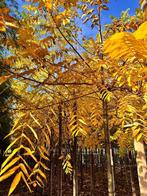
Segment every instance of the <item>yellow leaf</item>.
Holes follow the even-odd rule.
[[[77,124],[74,125],[70,127],[70,132],[72,133],[76,131],[77,131],[77,127],[78,129]]]
[[[133,130],[133,137],[137,136],[140,131],[140,128]]]
[[[48,155],[48,153],[47,149],[43,146],[40,147],[43,152],[47,155]]]
[[[24,164],[22,163],[19,164],[19,165],[24,174],[28,177],[29,177],[29,174]]]
[[[87,134],[87,133],[84,129],[80,127],[78,133],[79,131],[82,135],[86,136]],[[77,134],[76,137],[78,134],[77,132]]]
[[[36,139],[38,140],[38,137],[35,130],[29,125],[27,123],[28,128],[29,127],[33,134]]]
[[[41,125],[35,117],[30,113],[30,115],[36,123],[36,124],[40,126],[38,127],[41,127]]]
[[[58,117],[55,111],[51,108],[51,112],[53,113],[56,118],[58,118]]]
[[[5,32],[6,30],[4,22],[3,16],[0,16],[0,32]],[[2,11],[1,8],[0,11]]]
[[[45,4],[47,8],[49,11],[52,10],[53,4],[53,0],[46,0]]]
[[[0,32],[5,32],[6,30],[5,26],[0,26]]]
[[[139,28],[133,33],[136,39],[147,39],[147,21],[145,22],[139,26]]]
[[[66,18],[64,20],[63,18],[63,22],[62,20],[64,26],[69,23],[70,23],[70,19]]]
[[[34,188],[35,186],[36,188],[37,184],[41,187],[42,186],[38,183],[34,182],[33,185]]]
[[[35,150],[34,146],[32,142],[29,137],[25,136],[27,135],[23,133],[22,136],[23,137],[26,139],[33,149],[34,150]]]
[[[38,147],[39,151],[40,151],[40,155],[43,159],[48,160],[49,160],[49,158],[43,154],[42,150]]]
[[[12,131],[15,129],[21,118],[25,116],[27,114],[23,113],[21,114],[19,114],[19,118],[16,119],[12,129]]]
[[[44,169],[49,171],[50,170],[46,165],[41,162],[40,163],[40,164]]]
[[[129,76],[127,80],[128,80],[128,86],[132,87],[131,86],[131,76]]]
[[[19,167],[20,166],[16,166],[14,167],[5,173],[4,175],[0,176],[0,182],[8,178],[13,174],[15,173],[15,172]]]
[[[13,134],[22,127],[25,125],[23,124],[20,125],[14,129],[11,130],[9,134],[4,137],[6,138],[10,136]]]
[[[49,135],[50,136],[51,136],[51,132],[50,127],[46,124]]]
[[[118,60],[121,58],[128,59],[142,59],[146,61],[147,54],[146,49],[145,43],[144,45],[142,42],[144,40],[140,40],[136,39],[133,33],[125,32],[119,32],[121,33],[116,33],[106,40],[104,46],[104,51],[106,54],[107,52],[110,57],[115,59]]]
[[[139,139],[142,139],[143,133],[140,133],[137,137],[137,139],[136,137],[137,142],[141,140]]]
[[[20,159],[20,157],[18,157],[14,158],[11,162],[8,163],[10,164],[8,164],[1,170],[0,175],[1,175],[6,171]]]
[[[2,164],[2,168],[4,168],[4,167],[11,159],[20,149],[20,147],[15,149],[12,151],[12,152]]]
[[[31,176],[37,173],[41,175],[39,176],[42,176],[46,181],[46,175],[43,173],[45,172],[43,172],[39,169],[35,169],[31,174],[29,177],[30,180]],[[38,164],[35,166],[38,167]]]
[[[23,180],[28,188],[31,193],[32,191],[28,183],[27,182],[27,181],[23,173],[21,171],[21,175]]]
[[[118,82],[120,82],[122,78],[122,76],[119,76],[117,79]]]
[[[11,194],[16,188],[20,181],[21,177],[21,172],[19,172],[19,174],[18,172],[12,182],[11,186],[9,190],[8,196],[11,195]]]
[[[38,175],[36,178],[42,185],[43,187],[44,185],[44,184],[42,180]]]
[[[37,173],[39,173],[46,181],[46,175],[43,173],[45,172],[43,172],[39,169],[37,169]]]
[[[33,158],[36,163],[37,161],[37,160],[35,156],[33,154],[33,150],[32,152],[29,148],[22,145],[20,146],[25,149],[28,154],[28,155],[32,157],[32,160]]]
[[[50,138],[46,132],[42,129],[42,131],[45,136],[47,144],[50,145]]]
[[[5,25],[11,28],[17,29],[19,27],[17,26],[13,23],[9,22],[5,22]]]
[[[19,137],[17,138],[11,143],[10,144],[5,151],[5,154],[18,140],[22,137]]]
[[[82,124],[87,125],[85,121],[81,119],[78,119]]]

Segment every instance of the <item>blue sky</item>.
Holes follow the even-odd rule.
[[[129,13],[130,15],[134,15],[135,13],[136,8],[140,7],[139,6],[139,0],[110,0],[109,5],[108,3],[109,10],[105,11],[102,12],[102,18],[101,16],[102,22],[103,24],[107,24],[111,22],[110,15],[112,15],[116,17],[119,17],[122,11],[124,11],[129,8],[130,9]],[[87,24],[83,25],[83,34],[89,37],[96,37],[94,36],[98,33],[97,32],[95,29],[91,30],[90,31],[90,27],[89,23],[85,23]]]
[[[116,16],[118,17],[122,11],[127,10],[125,9],[130,8],[130,15],[133,15],[135,12],[135,10],[138,6],[139,8],[139,0],[110,0],[110,3],[108,5],[109,7],[109,11],[105,11],[106,14],[104,14],[104,17],[106,17],[111,14]],[[105,18],[106,20],[108,19],[106,18]]]

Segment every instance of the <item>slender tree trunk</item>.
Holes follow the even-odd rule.
[[[103,111],[104,123],[105,141],[106,156],[107,160],[107,169],[108,187],[108,196],[115,196],[115,186],[114,177],[113,162],[112,149],[110,139],[110,133],[108,121],[108,105],[107,101],[103,100],[102,102],[103,106]],[[98,17],[99,21],[98,21],[100,40],[100,45],[102,48],[103,40],[102,32],[101,17],[101,8],[99,4],[98,9]],[[104,77],[104,70],[102,66],[101,69],[101,75],[102,85],[105,86]],[[99,51],[99,55],[100,59],[103,59],[103,54],[101,48]]]
[[[53,156],[53,130],[51,127],[51,134],[50,143],[51,141],[50,146],[50,159],[49,157],[50,161],[49,166],[50,170],[50,174],[49,185],[49,196],[52,196],[53,194],[53,159],[54,161]]]
[[[135,185],[133,173],[133,167],[132,166],[134,165],[131,164],[131,160],[129,151],[127,151],[127,155],[129,168],[130,181],[131,185],[132,196],[137,196]]]
[[[62,162],[60,158],[59,160],[59,158],[62,154],[62,107],[60,103],[59,105],[59,109],[58,107],[59,113],[59,136],[58,149],[58,196],[62,196]]]
[[[110,146],[110,149],[107,145],[106,149],[107,163],[107,170],[108,184],[108,195],[111,196],[115,196],[115,185],[114,176],[113,163],[112,150]]]
[[[136,153],[136,158],[137,168],[138,176],[140,191],[140,196],[147,196],[147,166],[145,152],[144,145],[142,141],[138,142],[137,143],[136,139],[134,139],[134,145]]]
[[[102,168],[103,173],[105,170],[105,152],[103,155],[103,149],[100,149],[100,171]]]
[[[82,148],[80,150],[80,192],[82,190],[83,186],[83,165],[82,161],[83,161]]]
[[[73,196],[78,196],[78,183],[77,168],[77,137],[74,137],[74,141],[73,152]]]
[[[124,156],[123,160],[124,172],[125,178],[126,186],[129,185],[130,182],[129,181],[128,170],[126,157]]]
[[[90,156],[90,173],[91,181],[90,185],[91,184],[90,186],[91,194],[89,195],[94,196],[94,186],[95,188],[94,179],[94,161],[93,152],[91,149]]]
[[[87,163],[88,165],[87,156],[88,158],[87,148],[85,148],[85,154],[84,152],[85,156],[85,168],[87,173],[88,167]]]
[[[114,166],[113,161],[112,150],[110,138],[110,133],[108,121],[108,109],[107,102],[103,101],[103,110],[105,122],[104,123],[105,139],[106,156],[107,160],[107,170],[108,186],[108,196],[115,196],[115,189],[114,172]]]
[[[49,188],[50,186],[49,195],[52,196],[53,194],[53,188],[52,190],[53,182],[53,152],[51,152],[50,157],[50,184]]]
[[[96,148],[96,165],[99,169],[99,164],[100,160],[99,162],[100,159],[99,154],[99,150],[100,149]]]

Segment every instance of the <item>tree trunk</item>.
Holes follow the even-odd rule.
[[[103,106],[103,113],[104,123],[105,141],[106,156],[107,160],[107,169],[108,187],[108,196],[115,196],[115,186],[114,177],[113,164],[113,160],[111,144],[110,139],[110,132],[108,122],[108,105],[107,101],[103,100],[102,102]],[[100,40],[100,46],[102,46],[103,42],[102,30],[101,19],[101,6],[98,6],[98,21]],[[102,81],[102,85],[105,86],[104,77],[104,71],[103,67],[101,67],[101,71],[102,77],[101,76]],[[103,61],[103,54],[100,48],[99,52],[99,56]]]
[[[88,158],[87,148],[85,148],[85,153],[84,151],[85,157],[85,167],[87,173],[88,167],[88,163],[87,156]]]
[[[107,170],[108,186],[108,196],[115,196],[115,189],[114,172],[114,166],[113,161],[112,150],[110,138],[110,133],[108,121],[108,107],[107,102],[103,101],[103,111],[105,123],[104,121],[105,140],[106,155],[107,161]]]
[[[48,195],[52,196],[53,194],[53,188],[52,190],[53,182],[53,152],[51,152],[50,157],[50,187],[49,185],[50,189],[49,192],[51,193]]]
[[[83,185],[83,160],[82,147],[80,150],[80,191],[82,191]]]
[[[73,196],[78,196],[78,183],[77,168],[77,137],[74,137],[74,141],[73,152]]]
[[[130,181],[131,185],[132,196],[137,196],[135,184],[133,173],[133,167],[131,159],[131,154],[128,150],[127,152],[127,156],[129,168]]]
[[[62,107],[60,103],[58,110],[59,108],[59,136],[58,149],[58,196],[62,196],[62,162],[60,158],[59,160],[59,158],[62,154]]]
[[[94,186],[95,188],[94,183],[94,159],[92,150],[91,149],[90,158],[90,174],[91,180],[90,178],[91,182],[90,184],[92,184],[90,186],[91,194],[89,195],[94,196]]]
[[[109,146],[107,146],[106,149],[107,163],[107,170],[108,184],[108,195],[111,196],[115,196],[115,187],[114,176],[113,161],[112,152],[112,148]]]
[[[49,196],[52,196],[53,192],[53,188],[52,185],[53,187],[53,182],[52,182],[53,180],[52,176],[53,178],[53,164],[54,166],[53,162],[54,158],[53,160],[53,133],[54,131],[52,127],[51,129],[50,144],[49,151],[50,155],[49,156],[49,167],[50,171],[49,175],[48,186]]]
[[[130,185],[131,181],[131,177],[129,182],[128,169],[127,165],[126,154],[123,159],[124,172],[125,180],[125,186]],[[131,185],[132,187],[132,184]]]
[[[134,146],[136,153],[136,158],[137,168],[138,176],[140,191],[140,196],[147,196],[147,166],[145,152],[144,145],[142,141],[138,142],[137,143],[136,139],[134,139]]]

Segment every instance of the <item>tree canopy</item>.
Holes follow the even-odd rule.
[[[146,7],[146,1],[140,1],[141,9],[137,8],[135,16],[130,16],[128,11],[123,12],[119,18],[112,17],[112,23],[102,26],[101,19],[103,16],[101,11],[108,11],[108,0],[100,0],[96,1],[92,0],[53,0],[27,0],[23,2],[21,10],[15,6],[14,12],[8,3],[0,7],[0,33],[1,47],[4,53],[0,65],[0,70],[4,71],[0,78],[0,84],[3,90],[3,86],[8,79],[11,81],[11,88],[16,97],[11,99],[9,106],[3,106],[10,109],[13,120],[11,131],[7,136],[11,141],[5,152],[11,149],[12,153],[6,158],[1,167],[0,177],[0,181],[6,180],[13,175],[13,180],[9,190],[8,196],[13,192],[18,184],[22,180],[31,192],[38,186],[44,186],[46,179],[46,172],[48,172],[47,162],[52,148],[58,146],[63,168],[65,172],[70,174],[76,170],[76,161],[74,156],[69,153],[66,154],[62,153],[62,148],[71,142],[75,151],[78,145],[82,148],[87,147],[91,149],[105,147],[108,161],[107,169],[112,173],[109,163],[112,145],[117,145],[122,155],[128,149],[132,149],[134,141],[147,143],[146,116],[147,103],[146,84],[147,34]],[[89,31],[93,28],[97,29],[96,39],[92,37],[88,38],[82,34],[82,29],[79,23],[81,20],[85,26],[88,22],[91,26]],[[108,181],[108,186],[112,183]]]

